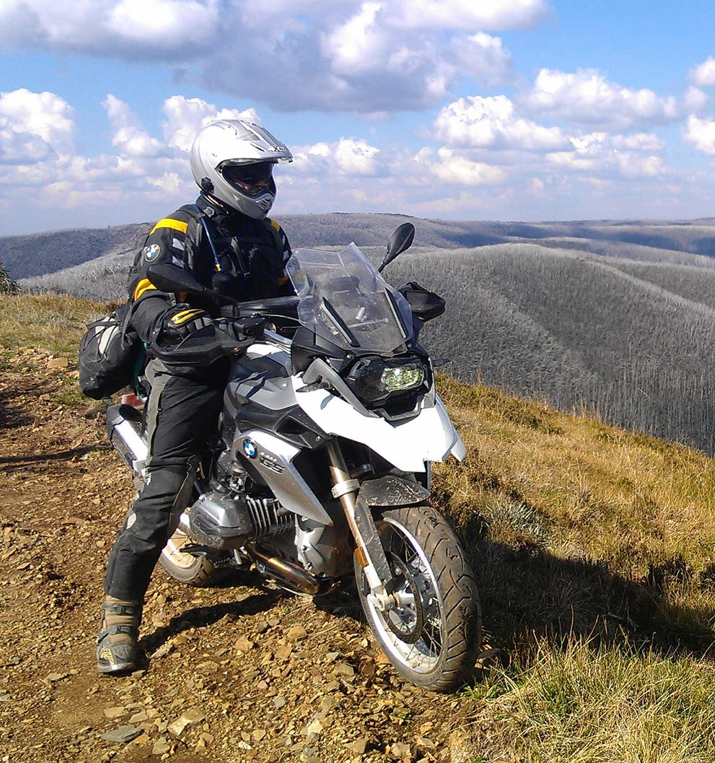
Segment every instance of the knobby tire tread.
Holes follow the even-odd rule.
[[[435,691],[450,691],[470,676],[481,641],[481,614],[476,580],[456,535],[443,516],[430,506],[421,505],[406,508],[383,510],[382,517],[391,519],[413,536],[424,552],[437,582],[438,593],[444,625],[443,633],[444,643],[443,653],[433,673],[406,675],[409,669],[392,662],[400,673],[413,682]]]

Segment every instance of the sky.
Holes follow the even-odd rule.
[[[214,118],[247,118],[264,126],[291,149],[295,161],[277,168],[278,197],[270,216],[332,212],[384,212],[447,220],[691,219],[715,216],[715,2],[705,0],[367,0],[0,0],[0,235],[153,221],[194,200],[197,190],[190,173],[189,150],[197,130]]]

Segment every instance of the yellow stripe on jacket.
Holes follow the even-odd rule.
[[[147,278],[140,280],[135,289],[133,298],[136,302],[147,290],[156,290],[156,288]]]
[[[168,228],[176,230],[182,233],[186,233],[188,226],[188,222],[185,222],[169,218],[164,218],[156,223],[149,235],[153,234],[157,229],[164,228]]]

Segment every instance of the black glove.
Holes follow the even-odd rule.
[[[223,357],[236,357],[261,336],[267,319],[261,317],[236,319],[227,318],[213,319],[205,311],[181,305],[166,315],[153,350],[160,359],[169,365],[192,366],[196,365],[207,366]]]
[[[186,304],[180,304],[173,308],[163,317],[157,341],[158,345],[166,347],[175,345],[190,336],[213,325],[214,321],[204,310],[192,307]]]
[[[267,321],[264,317],[258,316],[243,318],[223,318],[213,321],[217,331],[227,335],[229,339],[245,345],[251,341],[255,341],[263,336],[264,329]]]

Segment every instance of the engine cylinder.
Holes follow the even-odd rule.
[[[200,495],[189,511],[191,533],[203,544],[218,550],[227,550],[239,547],[253,536],[255,527],[250,511],[244,499],[231,497],[213,491]]]
[[[225,495],[214,490],[200,496],[189,512],[191,533],[203,544],[218,550],[228,550],[240,548],[247,542],[283,532],[294,524],[294,515],[286,509],[275,498],[261,498]]]

